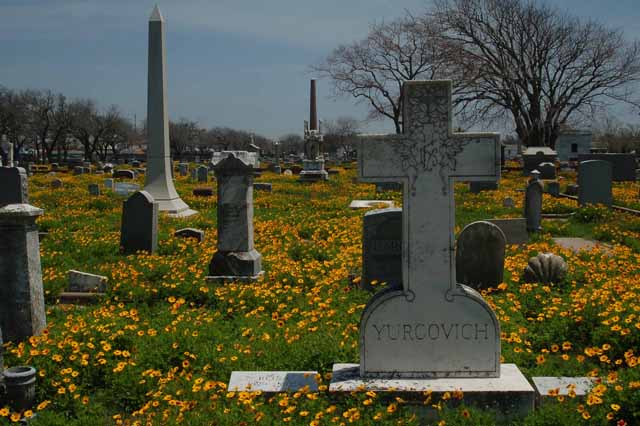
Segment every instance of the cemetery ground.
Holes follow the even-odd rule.
[[[347,208],[352,199],[392,199],[401,207],[400,192],[375,193],[375,185],[354,183],[355,169],[342,169],[328,181],[303,186],[296,177],[266,173],[256,181],[273,182],[273,192],[254,191],[255,245],[263,257],[264,277],[257,283],[210,284],[204,280],[216,245],[216,198],[191,196],[195,184],[176,174],[176,186],[183,200],[200,215],[179,219],[160,216],[158,253],[125,256],[118,252],[122,198],[105,189],[100,196],[89,196],[87,184],[102,183],[103,175],[57,175],[65,183],[61,189],[50,189],[51,175],[35,175],[29,180],[30,203],[46,211],[38,222],[41,232],[49,233],[40,241],[48,326],[45,334],[20,344],[5,344],[5,365],[33,365],[37,370],[37,408],[19,414],[2,407],[0,421],[9,423],[36,414],[32,425],[152,424],[241,425],[419,424],[414,412],[401,398],[389,400],[382,393],[358,392],[343,398],[328,393],[331,370],[335,362],[358,362],[359,317],[370,295],[350,281],[361,271],[362,211]],[[559,396],[525,418],[508,424],[543,425],[640,425],[640,217],[599,207],[578,208],[575,200],[544,195],[543,213],[576,213],[568,218],[543,219],[543,231],[524,246],[507,246],[504,283],[482,293],[501,321],[502,363],[515,363],[529,379],[533,376],[592,376],[600,379],[585,398]],[[471,221],[502,217],[521,217],[526,179],[517,171],[504,173],[498,190],[471,194],[466,184],[456,183],[456,233]],[[270,395],[226,390],[232,370],[318,370],[319,391]],[[107,276],[109,280],[106,298],[94,306],[58,305],[58,295],[64,290],[70,268]],[[436,407],[435,425],[495,425],[493,413],[455,404],[460,395],[452,394],[439,401],[424,393],[424,404]],[[569,274],[561,284],[525,284],[519,279],[529,257],[548,250],[563,256],[569,265]],[[609,252],[598,250],[575,253],[554,245],[551,237],[572,236],[596,239],[614,247]],[[638,208],[639,183],[614,184],[614,204]],[[173,237],[175,230],[186,227],[202,228],[207,234],[203,242]],[[562,173],[564,186],[575,181],[575,175]],[[502,207],[505,196],[515,200],[514,208]]]

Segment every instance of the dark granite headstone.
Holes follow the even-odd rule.
[[[482,191],[490,190],[494,190],[498,189],[498,182],[494,181],[471,181],[469,184],[469,188],[471,193],[478,193]]]
[[[28,178],[25,169],[17,167],[0,167],[0,207],[10,204],[28,204]]]
[[[387,208],[369,211],[365,214],[363,220],[362,264],[363,268],[361,286],[365,289],[370,290],[375,288],[371,283],[375,280],[379,284],[385,282],[388,287],[399,287],[402,282],[402,265],[401,261],[402,247],[402,208]]]
[[[132,170],[117,170],[113,173],[113,177],[117,179],[135,179],[136,175],[134,171]]]
[[[184,238],[193,238],[198,240],[198,242],[202,242],[203,241],[205,236],[205,232],[202,230],[194,228],[182,228],[184,229],[177,230],[174,235],[174,236]]]
[[[196,169],[197,171],[197,178],[199,183],[206,183],[208,179],[208,174],[209,170],[207,166],[200,166]]]
[[[612,180],[617,182],[622,181],[636,181],[636,163],[635,154],[631,153],[628,154],[624,153],[593,153],[591,154],[585,154],[579,155],[578,161],[581,163],[584,161],[593,160],[600,160],[609,162],[612,166]]]
[[[121,237],[120,244],[122,252],[126,254],[134,253],[140,250],[153,253],[157,250],[158,236],[158,204],[148,192],[144,191],[139,191],[135,193],[123,203],[123,208],[121,228]]]
[[[540,173],[540,179],[556,179],[556,169],[555,164],[554,164],[550,162],[543,162],[538,165],[537,169]]]
[[[89,194],[93,196],[99,196],[100,194],[100,188],[98,184],[89,184],[88,187]]]
[[[458,237],[456,245],[456,279],[458,283],[465,284],[477,290],[498,286],[503,280],[505,248],[506,240],[505,236],[498,226],[486,221],[478,221],[468,225],[463,229]]]
[[[578,177],[578,199],[581,206],[587,204],[603,204],[610,207],[612,204],[612,165],[610,162],[602,160],[589,160],[580,163]]]

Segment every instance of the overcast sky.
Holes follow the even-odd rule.
[[[303,121],[308,115],[309,65],[319,62],[341,43],[348,43],[366,37],[370,23],[397,18],[407,10],[418,13],[429,4],[429,0],[164,0],[0,0],[0,84],[15,89],[33,88],[54,90],[70,97],[92,97],[102,106],[117,104],[132,120],[135,113],[139,122],[146,113],[147,22],[154,5],[158,3],[166,22],[169,114],[172,119],[184,117],[196,120],[203,127],[224,126],[253,131],[273,138],[291,132],[301,133]],[[608,25],[623,29],[629,38],[640,38],[640,0],[557,0],[550,3],[580,16],[595,18]],[[355,105],[352,99],[331,97],[329,81],[319,80],[318,85],[318,107],[320,119],[334,119],[345,114],[361,120],[366,117],[366,107]],[[368,131],[392,130],[391,123],[382,121],[364,125]],[[637,115],[626,114],[625,108],[622,118],[637,121]]]

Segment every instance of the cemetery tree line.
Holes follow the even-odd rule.
[[[118,106],[113,105],[103,109],[98,106],[97,102],[89,98],[69,100],[65,95],[48,90],[13,90],[0,85],[0,132],[14,147],[16,159],[20,161],[21,154],[27,154],[30,159],[37,162],[68,161],[70,152],[80,150],[86,159],[105,161],[119,156],[127,149],[146,144],[146,119],[137,126],[121,112]],[[186,155],[196,155],[202,152],[226,150],[246,150],[251,142],[260,147],[264,153],[274,154],[273,141],[265,136],[227,127],[218,126],[207,129],[202,127],[196,122],[187,118],[169,122],[170,145],[173,157],[178,161]],[[335,121],[324,121],[327,132],[326,145],[330,152],[342,147],[347,152],[352,151],[359,123],[351,117],[340,117]],[[281,152],[297,154],[303,151],[303,140],[301,134],[287,134],[280,138]]]
[[[338,47],[319,64],[312,66],[314,70],[331,81],[336,94],[348,96],[370,104],[370,118],[390,118],[399,134],[402,130],[402,81],[416,79],[451,79],[455,83],[453,104],[464,127],[502,123],[511,126],[525,146],[554,146],[560,130],[568,126],[580,126],[615,103],[622,103],[640,109],[640,96],[637,92],[637,85],[640,80],[640,41],[628,41],[621,30],[608,28],[594,21],[581,20],[542,3],[523,0],[436,0],[434,7],[416,16],[411,14],[390,23],[372,25],[369,35],[364,40]]]

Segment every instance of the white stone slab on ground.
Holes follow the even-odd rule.
[[[352,209],[375,208],[387,208],[394,207],[393,201],[385,200],[353,200],[348,207]]]
[[[553,239],[556,244],[566,249],[569,249],[575,252],[582,250],[590,251],[596,249],[602,250],[606,253],[610,254],[613,248],[609,245],[605,244],[601,242],[580,238],[558,237]]]
[[[307,386],[309,391],[314,392],[318,391],[318,385],[316,379],[317,371],[233,371],[231,375],[228,387],[228,391],[261,391],[265,393],[295,392]]]
[[[556,395],[567,396],[569,392],[572,388],[576,397],[582,397],[586,395],[597,381],[597,378],[589,377],[531,377],[540,402],[547,400],[555,399]]]
[[[509,416],[516,416],[525,415],[534,409],[535,397],[535,391],[515,364],[501,364],[500,377],[490,378],[435,378],[431,379],[411,378],[367,379],[361,377],[359,364],[348,364],[338,363],[333,365],[333,374],[329,389],[331,393],[375,390],[381,398],[386,395],[393,396],[400,396],[409,402],[420,403],[424,400],[425,396],[424,392],[430,391],[434,402],[446,392],[463,391],[463,402],[487,408],[496,409]],[[412,395],[416,395],[413,401]]]

